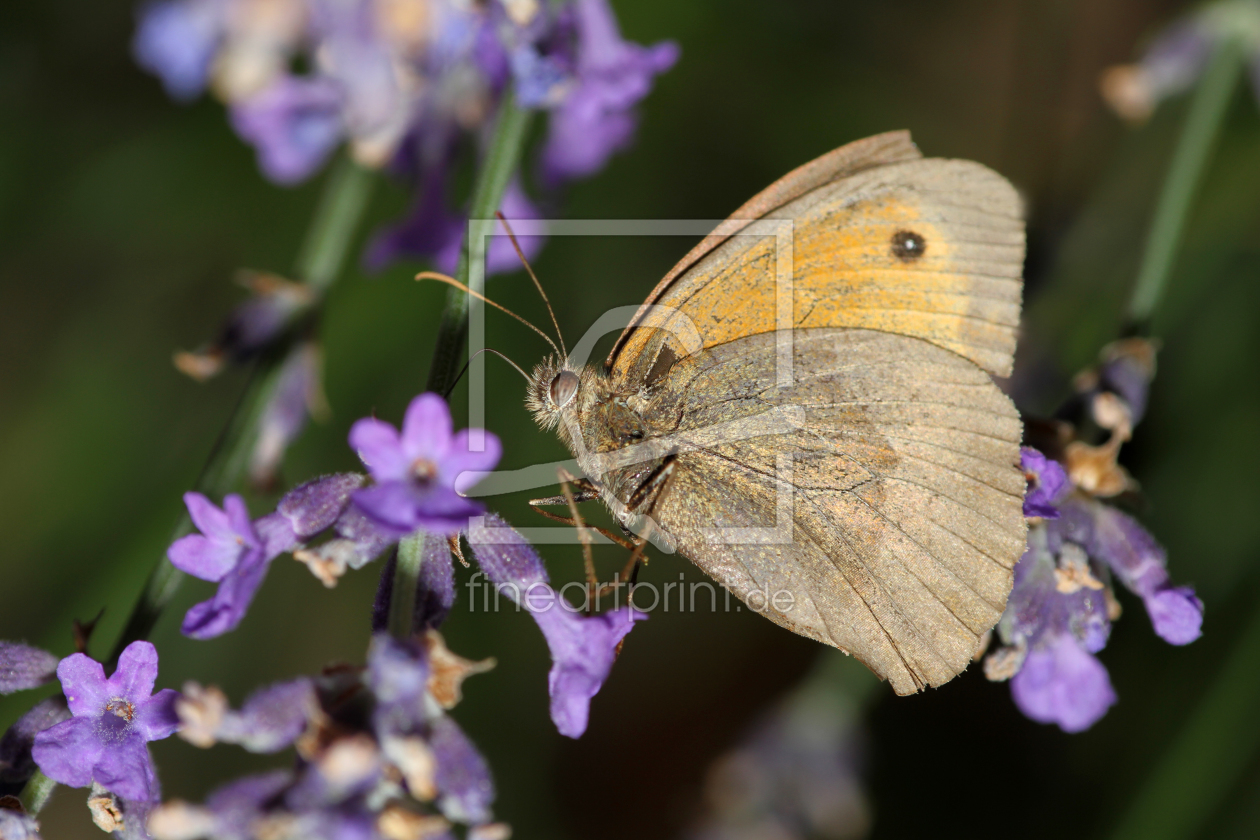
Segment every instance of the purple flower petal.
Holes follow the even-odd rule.
[[[15,642],[0,641],[0,694],[7,694],[40,686],[50,681],[55,676],[60,659],[53,654],[38,648]]]
[[[420,528],[431,532],[452,535],[465,528],[470,517],[480,514],[483,510],[480,505],[462,497],[449,488],[438,486],[422,488],[408,482],[386,482],[354,493],[351,500],[366,515],[380,524],[404,534]]]
[[[316,704],[313,685],[307,678],[273,684],[255,692],[245,702],[239,712],[229,712],[215,735],[218,740],[240,745],[250,752],[261,753],[272,753],[289,746],[303,733]]]
[[[577,739],[585,730],[588,722],[590,699],[601,689],[615,659],[617,646],[637,621],[646,619],[647,615],[627,607],[590,617],[574,613],[548,585],[546,571],[538,554],[528,542],[494,514],[486,514],[486,529],[469,533],[468,539],[478,563],[492,583],[512,599],[524,604],[544,634],[554,663],[548,678],[552,718],[561,734]]]
[[[435,782],[439,792],[438,805],[447,819],[472,824],[486,823],[491,817],[490,807],[495,797],[493,782],[486,762],[469,739],[451,718],[443,715],[433,722],[429,740],[436,759]]]
[[[286,517],[297,535],[304,540],[309,538],[334,525],[349,503],[351,493],[362,486],[365,477],[357,473],[344,473],[322,477],[305,483],[291,490],[282,497],[277,506],[277,512]]]
[[[92,777],[96,782],[124,799],[146,802],[153,801],[161,796],[152,759],[142,736],[134,735],[103,750],[92,770]]]
[[[453,429],[450,412],[445,400],[439,395],[432,393],[423,393],[413,399],[406,410],[402,427],[401,446],[409,464],[419,459],[432,461],[435,465],[445,457],[450,447]]]
[[[206,601],[193,606],[187,613],[181,627],[181,632],[189,637],[201,639],[212,638],[232,630],[240,623],[269,569],[270,561],[263,557],[261,550],[255,550],[222,579],[214,597]]]
[[[273,512],[255,521],[253,525],[260,539],[261,545],[259,552],[268,561],[297,548],[301,542],[291,520],[279,512]]]
[[[71,714],[62,695],[56,695],[38,703],[18,719],[0,738],[0,785],[13,785],[20,788],[35,771],[36,767],[31,755],[34,739],[38,733],[70,718]]]
[[[112,697],[120,696],[135,704],[148,700],[152,694],[158,672],[158,655],[155,647],[147,641],[135,641],[128,645],[120,655],[117,668],[108,682]]]
[[[185,0],[181,2],[149,3],[141,9],[138,27],[132,43],[133,56],[138,64],[160,78],[168,94],[174,99],[184,101],[193,99],[204,90],[219,39],[221,25],[217,3]]]
[[[483,477],[480,473],[490,472],[497,465],[502,453],[502,447],[498,437],[484,430],[479,434],[482,451],[473,451],[470,447],[470,430],[460,430],[454,435],[448,452],[441,465],[443,482],[449,484],[459,493],[465,493]]]
[[[1061,465],[1034,449],[1025,446],[1021,451],[1021,467],[1030,479],[1023,506],[1024,515],[1030,517],[1039,517],[1047,519],[1057,519],[1060,515],[1056,502],[1071,485]]]
[[[1100,719],[1117,699],[1104,666],[1068,635],[1058,634],[1043,646],[1030,650],[1019,673],[1011,681],[1012,695],[1016,704],[1027,717],[1043,723],[1055,723],[1066,732],[1078,732],[1087,729]]]
[[[39,825],[36,819],[31,815],[0,808],[0,838],[7,840],[41,840],[39,833]]]
[[[92,718],[77,716],[36,734],[32,750],[32,757],[43,773],[59,783],[75,787],[84,787],[91,784],[93,767],[105,749],[97,732]]]
[[[97,713],[111,697],[111,687],[105,677],[104,670],[100,663],[81,653],[75,653],[62,660],[57,669],[57,674],[63,688],[70,711],[76,716]]]
[[[548,610],[532,613],[547,641],[553,661],[549,677],[550,710],[552,719],[561,734],[571,738],[581,737],[587,727],[590,702],[606,680],[616,657],[617,646],[633,627],[635,622],[647,618],[646,614],[627,607],[589,617],[579,615],[556,603]]]
[[[1198,639],[1202,635],[1203,604],[1195,595],[1191,587],[1179,587],[1161,590],[1143,600],[1157,635],[1170,644],[1185,645]]]
[[[349,444],[377,481],[402,481],[410,472],[410,460],[406,457],[398,432],[392,425],[374,418],[365,418],[354,422],[349,434]]]
[[[161,740],[175,733],[180,725],[180,720],[175,710],[175,704],[181,695],[173,689],[163,689],[144,702],[137,704],[133,724],[145,741]]]
[[[610,156],[629,142],[636,122],[629,110],[648,93],[654,76],[672,67],[679,55],[677,45],[667,41],[647,48],[625,41],[620,37],[614,13],[606,0],[578,0],[574,5],[579,40],[577,62],[578,86],[551,115],[549,134],[542,155],[544,177],[551,183],[586,176],[602,168]]]
[[[341,93],[337,85],[329,79],[283,76],[261,91],[231,106],[232,126],[238,134],[257,149],[260,168],[266,177],[279,184],[293,184],[306,179],[321,166],[342,138]]]
[[[175,567],[196,577],[213,581],[220,580],[241,562],[243,556],[261,544],[249,518],[243,500],[235,494],[227,496],[224,501],[224,510],[219,510],[201,493],[189,492],[184,497],[190,516],[202,533],[189,535],[176,540],[168,550],[167,556]]]

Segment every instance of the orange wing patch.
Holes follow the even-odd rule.
[[[1010,374],[1020,307],[1023,231],[1014,190],[999,176],[980,165],[962,161],[922,160],[885,167],[818,188],[765,218],[791,220],[791,253],[786,263],[775,235],[733,236],[678,277],[654,302],[674,309],[649,312],[629,334],[617,360],[638,360],[655,353],[652,344],[665,341],[679,358],[688,354],[677,337],[682,319],[690,319],[706,348],[776,329],[779,294],[791,286],[793,328],[840,327],[869,329],[921,338],[952,351],[1001,376]],[[632,375],[638,364],[618,364],[614,372]],[[779,279],[786,267],[790,281]]]

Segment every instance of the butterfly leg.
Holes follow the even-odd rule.
[[[637,541],[621,575],[629,581],[631,586],[636,582],[640,564],[653,527],[651,516],[667,491],[676,469],[677,454],[671,454],[663,458],[660,465],[656,467],[631,495],[626,508],[645,517],[644,532]]]
[[[581,545],[587,582],[587,599],[589,612],[590,597],[598,586],[598,582],[593,561],[590,536],[584,521],[577,507],[576,499],[570,487],[570,480],[576,481],[575,477],[562,468],[557,472],[563,496],[568,506]]]
[[[555,496],[530,500],[529,504],[535,512],[552,521],[576,527],[577,523],[574,518],[559,515],[543,509],[543,505],[567,505],[569,501],[564,494]],[[600,499],[599,490],[587,480],[579,478],[571,481],[573,500],[578,503]],[[586,524],[585,527],[598,533],[612,542],[631,551],[636,545],[624,537],[600,526]]]

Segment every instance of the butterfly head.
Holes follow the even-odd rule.
[[[539,425],[548,430],[556,427],[564,414],[575,411],[587,374],[587,368],[576,369],[567,359],[553,354],[536,366],[531,377],[526,403]]]

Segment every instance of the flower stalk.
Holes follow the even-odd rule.
[[[484,292],[484,272],[478,272],[476,278],[470,283],[472,258],[485,254],[485,238],[494,231],[495,214],[499,209],[511,178],[518,167],[533,112],[520,107],[511,87],[504,93],[491,142],[474,184],[467,236],[461,249],[455,277],[477,292]],[[440,324],[426,390],[446,395],[453,386],[458,376],[468,327],[467,320],[470,297],[462,290],[452,289],[448,292]]]
[[[332,170],[297,262],[298,277],[318,293],[325,292],[339,274],[355,232],[363,216],[373,181],[373,174],[345,158]],[[279,382],[279,369],[286,356],[282,346],[264,354],[255,364],[244,392],[215,444],[193,489],[216,499],[231,491],[245,473],[258,431],[258,422]],[[162,557],[157,561],[108,661],[112,666],[123,649],[131,642],[146,638],[186,576]],[[172,534],[172,541],[190,532],[193,524],[185,513]]]
[[[1244,64],[1247,49],[1239,35],[1227,35],[1217,44],[1206,70],[1193,94],[1188,113],[1162,188],[1143,253],[1137,279],[1127,307],[1126,317],[1132,331],[1139,334],[1149,334],[1155,311],[1163,294],[1182,239],[1189,211],[1224,120],[1230,99]]]
[[[486,237],[492,233],[495,217],[512,176],[519,166],[532,112],[519,106],[510,87],[504,95],[490,145],[474,184],[467,238],[462,246],[455,278],[481,293],[484,287],[484,273],[478,272],[475,282],[470,282],[472,260],[484,258]],[[470,298],[463,290],[453,289],[447,295],[430,370],[427,390],[445,395],[452,388],[459,374],[459,365],[464,349]],[[400,541],[389,609],[388,629],[395,638],[404,639],[410,637],[416,602],[416,592],[423,560],[425,541],[442,537],[418,532]]]

